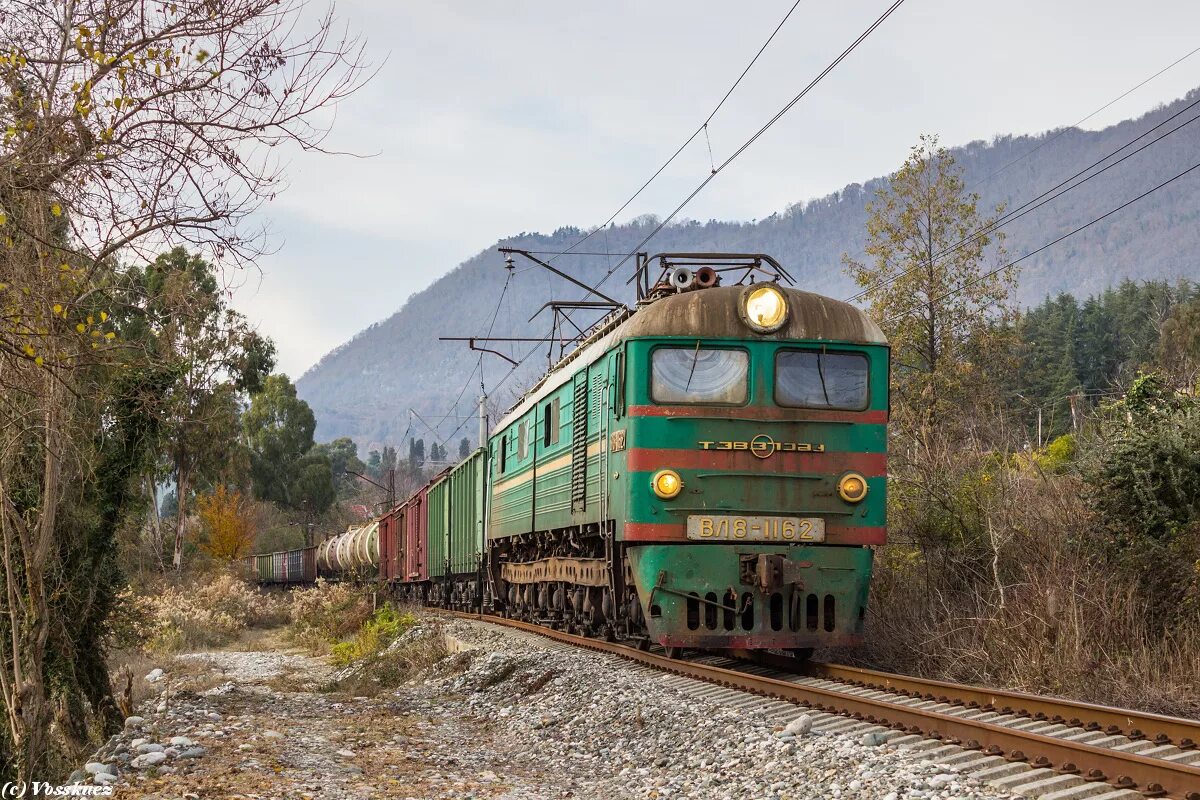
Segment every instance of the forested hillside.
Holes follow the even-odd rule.
[[[584,231],[565,227],[551,234],[523,233],[488,247],[408,299],[399,311],[325,356],[298,381],[298,391],[317,413],[319,441],[349,435],[361,445],[400,444],[407,432],[454,446],[463,434],[473,439],[478,426],[468,418],[479,389],[478,358],[460,342],[438,342],[438,335],[484,335],[496,314],[493,335],[540,336],[549,331],[549,315],[526,322],[548,299],[578,299],[582,292],[561,279],[520,262],[510,276],[496,245],[558,252],[574,243]],[[1194,176],[1188,176],[1049,250],[1023,262],[1017,299],[1028,307],[1064,290],[1085,298],[1126,280],[1169,280],[1200,275],[1195,256],[1200,239],[1200,197]],[[647,248],[651,251],[765,251],[787,265],[801,287],[844,299],[853,290],[840,265],[843,253],[861,257],[865,233],[865,205],[884,179],[876,178],[820,199],[798,203],[767,218],[751,222],[687,221],[666,227]],[[1184,99],[1098,132],[1070,130],[973,142],[951,151],[965,171],[966,184],[981,195],[981,210],[1002,203],[1011,209],[1037,196],[1200,99],[1198,89]],[[1007,226],[1009,253],[1017,258],[1118,206],[1191,166],[1200,150],[1200,127],[1187,126],[1074,190]],[[501,408],[546,366],[545,346],[510,376],[508,365],[491,355],[484,358],[486,386]],[[618,254],[627,252],[651,230],[655,220],[643,218],[596,233],[580,250]],[[561,258],[556,264],[590,283],[598,282],[621,255],[590,255]],[[630,295],[628,264],[604,284],[605,291],[623,298]],[[532,345],[498,345],[520,359]],[[1156,137],[1191,118],[1187,113],[1155,132]],[[408,413],[414,408],[438,434]]]

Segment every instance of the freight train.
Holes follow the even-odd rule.
[[[483,446],[371,523],[304,550],[252,557],[261,583],[304,583],[321,576],[367,578],[385,583],[399,598],[449,608],[478,610],[666,648],[781,649],[804,653],[820,646],[853,644],[861,640],[874,547],[885,542],[889,348],[878,326],[859,308],[755,276],[777,262],[764,255],[661,254],[642,261],[662,268],[634,310],[615,309],[530,389],[491,431]],[[737,284],[721,285],[726,275],[745,268]]]

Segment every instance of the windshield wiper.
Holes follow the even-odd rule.
[[[700,340],[697,339],[693,357],[693,361],[689,373],[688,379],[685,385],[685,393],[690,387],[690,383],[694,374],[697,365],[700,346]]]
[[[832,407],[828,393],[823,368],[823,352],[817,352],[817,360],[818,372],[826,407]]]

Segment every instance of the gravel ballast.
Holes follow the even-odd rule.
[[[328,690],[335,674],[322,659],[275,652],[218,652],[189,655],[189,677],[171,675],[169,667],[150,681],[158,693],[73,777],[82,782],[113,783],[121,795],[138,797],[481,798],[770,798],[774,800],[829,800],[847,798],[966,800],[1015,797],[933,754],[894,744],[892,735],[841,724],[839,719],[659,672],[618,657],[575,648],[532,634],[468,620],[427,618],[397,646],[397,654],[429,637],[446,637],[452,652],[403,686],[365,698]]]

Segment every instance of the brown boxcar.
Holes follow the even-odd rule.
[[[402,570],[403,564],[405,505],[401,503],[380,519],[378,538],[380,551],[379,566],[379,578],[386,583],[393,583],[403,580]]]
[[[406,503],[404,556],[402,570],[402,579],[406,582],[423,582],[428,580],[429,574],[427,559],[427,504],[428,484],[417,493]]]

